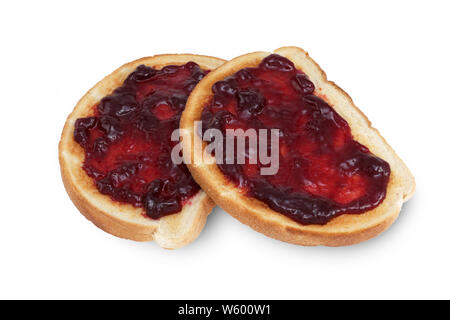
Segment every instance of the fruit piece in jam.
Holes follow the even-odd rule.
[[[259,161],[255,164],[237,164],[237,155],[236,151],[234,164],[217,164],[224,175],[249,196],[264,202],[272,209],[285,215],[302,224],[325,224],[333,218],[342,214],[355,214],[365,212],[376,207],[384,200],[391,169],[387,162],[372,154],[369,149],[353,139],[349,125],[326,101],[314,94],[315,86],[303,72],[296,69],[291,61],[279,55],[273,54],[267,57],[256,67],[243,69],[221,81],[214,84],[212,88],[214,95],[202,112],[203,130],[213,128],[221,130],[224,135],[227,128],[256,129],[280,129],[279,148],[280,152],[278,172],[274,175],[261,175],[259,169],[264,166]],[[247,143],[245,151],[246,158],[250,154]]]
[[[171,151],[176,142],[171,141],[172,132],[179,127],[179,121],[189,94],[207,72],[203,70],[194,62],[179,66],[166,66],[159,71],[147,66],[141,65],[110,95],[105,97],[96,105],[92,116],[75,120],[74,140],[79,143],[86,153],[83,168],[88,175],[94,179],[97,188],[101,193],[109,196],[116,201],[129,203],[136,207],[143,207],[147,216],[154,219],[179,212],[185,203],[200,190],[184,164],[174,164],[171,159]]]

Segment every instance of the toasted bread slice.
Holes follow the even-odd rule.
[[[319,94],[330,105],[347,121],[351,128],[354,139],[368,147],[372,153],[388,162],[391,169],[391,173],[384,201],[374,209],[361,214],[345,214],[334,218],[324,225],[303,225],[271,209],[263,202],[247,196],[224,176],[215,163],[213,156],[194,162],[194,157],[201,159],[200,154],[207,144],[201,143],[195,148],[194,139],[199,139],[193,122],[200,120],[203,109],[213,95],[212,85],[246,67],[256,67],[270,52],[255,52],[238,57],[226,63],[204,78],[191,93],[181,120],[180,128],[184,129],[183,140],[184,155],[194,179],[215,202],[231,215],[256,230],[270,237],[291,243],[309,246],[321,245],[330,246],[342,246],[355,244],[373,237],[385,230],[395,221],[404,202],[413,195],[415,188],[414,178],[407,167],[376,129],[372,128],[368,119],[354,104],[349,95],[332,82],[328,81],[325,74],[314,60],[304,50],[294,47],[284,47],[273,51],[277,54],[286,57],[295,64],[296,68],[305,72],[316,88],[315,94]],[[184,141],[191,139],[189,144]]]
[[[143,58],[126,64],[119,68],[99,82],[83,96],[67,119],[64,127],[59,145],[59,157],[63,182],[71,199],[82,214],[103,230],[118,237],[139,241],[154,241],[163,248],[173,249],[181,247],[191,242],[199,235],[215,203],[201,190],[184,206],[181,212],[163,217],[157,220],[144,217],[144,209],[134,207],[130,204],[125,204],[111,200],[109,196],[101,194],[97,189],[92,178],[88,176],[82,168],[85,155],[83,149],[73,138],[75,120],[92,114],[92,107],[98,103],[102,98],[112,93],[114,89],[120,86],[130,73],[142,64],[158,69],[168,65],[181,65],[191,61],[196,62],[202,69],[213,70],[222,64],[224,60],[212,57],[187,54],[169,54]]]

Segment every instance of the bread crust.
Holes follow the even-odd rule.
[[[307,74],[316,87],[315,93],[328,102],[350,125],[354,139],[368,147],[376,155],[382,158],[390,164],[391,172],[385,200],[377,207],[362,214],[345,214],[334,218],[325,225],[303,225],[271,209],[264,203],[254,198],[247,197],[226,178],[216,165],[213,157],[194,163],[194,156],[201,160],[200,153],[207,144],[203,143],[202,147],[188,151],[189,146],[194,146],[194,139],[200,139],[195,133],[194,122],[200,120],[202,109],[212,96],[212,84],[225,78],[246,67],[255,67],[271,52],[257,52],[246,54],[231,60],[206,76],[191,93],[181,119],[180,126],[183,130],[183,152],[188,161],[188,167],[196,181],[213,200],[217,204],[238,220],[256,230],[270,237],[287,242],[307,246],[342,246],[355,244],[374,237],[388,228],[397,218],[403,203],[413,196],[415,188],[414,177],[403,162],[376,129],[372,128],[370,121],[354,104],[350,96],[333,82],[327,80],[326,74],[304,49],[293,47],[282,47],[273,52],[292,60],[296,67]],[[189,138],[191,143],[185,143]],[[212,164],[207,162],[212,160]]]
[[[203,228],[207,217],[215,205],[213,201],[201,190],[185,205],[180,213],[174,214],[155,220],[145,217],[143,208],[136,208],[129,204],[119,203],[100,193],[95,186],[93,181],[81,167],[85,157],[83,149],[73,139],[74,124],[77,118],[92,115],[94,106],[105,96],[112,93],[114,89],[120,86],[129,74],[142,64],[159,69],[167,65],[181,65],[194,60],[201,68],[212,70],[224,63],[222,59],[206,56],[187,54],[167,54],[142,58],[123,65],[99,82],[82,97],[66,120],[59,144],[59,158],[61,173],[65,188],[74,204],[83,215],[101,229],[118,237],[138,241],[154,241],[163,248],[172,249],[179,248],[193,241],[199,234]]]

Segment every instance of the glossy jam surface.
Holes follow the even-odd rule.
[[[206,73],[193,61],[181,66],[167,66],[158,70],[142,65],[129,75],[121,87],[117,88],[111,95],[107,96],[96,106],[92,117],[76,119],[74,138],[85,150],[85,158],[83,168],[89,176],[93,178],[99,191],[117,201],[131,204],[137,207],[143,207],[148,217],[156,219],[166,215],[179,212],[184,204],[200,190],[184,164],[176,165],[171,161],[171,151],[177,142],[171,141],[172,132],[178,128],[180,118],[189,94]]]
[[[390,173],[390,167],[388,163],[372,154],[368,149],[353,139],[348,123],[340,116],[321,97],[314,95],[315,86],[302,71],[296,69],[291,61],[278,55],[270,55],[263,60],[257,68],[246,68],[225,79],[214,84],[213,89],[214,96],[202,112],[203,130],[213,128],[221,130],[225,136],[225,129],[279,129],[279,171],[274,175],[261,175],[260,168],[264,166],[259,162],[255,164],[236,164],[236,152],[234,164],[218,164],[220,170],[249,196],[261,200],[274,210],[283,214],[302,224],[325,224],[334,217],[346,213],[354,214],[361,213],[376,207],[384,200]],[[250,154],[247,143],[245,151],[246,157]]]

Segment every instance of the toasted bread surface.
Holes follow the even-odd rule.
[[[214,202],[201,190],[184,206],[181,212],[163,217],[157,220],[146,217],[142,208],[136,208],[131,205],[114,201],[99,192],[96,187],[93,179],[88,176],[82,168],[85,155],[81,146],[74,141],[73,134],[76,119],[92,115],[94,106],[104,97],[112,93],[114,89],[120,86],[130,73],[142,64],[158,69],[168,65],[181,65],[193,60],[203,69],[213,70],[222,64],[224,60],[212,57],[187,54],[167,54],[139,59],[122,66],[99,82],[83,96],[67,119],[61,137],[59,145],[59,158],[62,177],[66,189],[71,199],[82,214],[100,228],[109,233],[122,238],[138,241],[154,241],[163,248],[172,249],[182,247],[197,238],[205,223],[208,215],[214,206]]]
[[[183,138],[183,151],[188,167],[196,181],[213,200],[226,211],[241,222],[270,237],[291,243],[309,246],[321,245],[330,246],[342,246],[354,244],[374,237],[389,227],[396,219],[404,202],[413,195],[415,188],[414,178],[407,167],[376,129],[372,128],[371,124],[367,118],[354,104],[350,96],[335,84],[327,80],[326,75],[314,60],[309,57],[308,53],[298,47],[282,47],[273,52],[291,60],[297,68],[306,73],[315,86],[315,94],[320,96],[344,118],[350,126],[354,139],[368,147],[372,153],[388,162],[391,168],[391,173],[384,201],[376,208],[361,214],[345,214],[334,218],[324,225],[303,225],[271,209],[263,202],[247,196],[223,175],[215,163],[213,155],[200,159],[206,144],[198,143],[199,137],[193,123],[200,120],[203,109],[211,98],[213,94],[211,89],[214,83],[227,77],[246,67],[256,67],[271,52],[255,52],[238,57],[224,64],[209,74],[201,81],[190,95],[180,123],[180,128],[184,129]],[[194,157],[201,160],[194,162]],[[191,143],[185,143],[189,139]],[[197,139],[197,145],[193,142]]]

